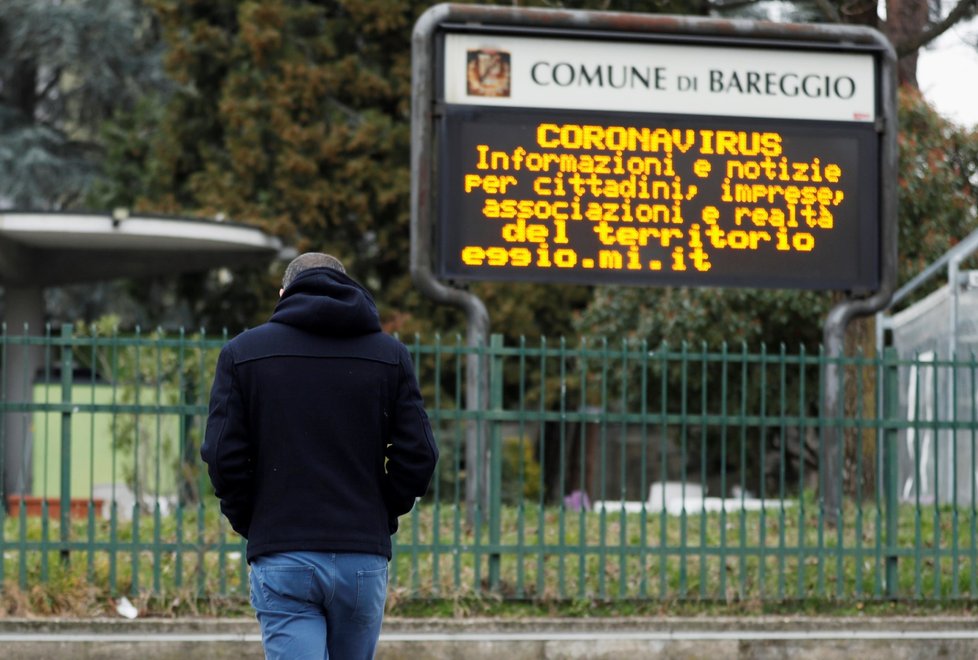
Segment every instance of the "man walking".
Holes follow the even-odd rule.
[[[252,602],[260,622],[266,658],[354,660],[373,656],[382,623],[387,587],[387,567],[398,520],[426,490],[434,470],[438,453],[406,347],[382,330],[371,294],[347,275],[338,259],[322,253],[305,253],[293,260],[285,271],[279,301],[269,321],[234,338],[221,351],[212,388],[205,439],[200,451],[223,512],[234,530],[246,538]]]

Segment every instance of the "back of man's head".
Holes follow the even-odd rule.
[[[308,252],[300,255],[291,261],[284,272],[282,284],[282,288],[286,290],[299,274],[309,269],[325,267],[344,273],[346,272],[342,263],[336,258],[327,254],[315,252]]]

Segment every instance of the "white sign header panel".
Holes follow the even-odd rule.
[[[566,39],[518,37],[503,35],[448,33],[444,45],[444,91],[446,103],[485,106],[589,110],[854,122],[871,122],[876,118],[874,61],[873,54]]]

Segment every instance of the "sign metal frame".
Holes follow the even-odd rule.
[[[480,273],[447,272],[442,248],[448,231],[439,216],[447,192],[434,173],[450,168],[436,144],[441,128],[450,112],[490,112],[493,108],[446,105],[441,66],[443,39],[446,34],[520,36],[532,35],[544,39],[619,39],[628,44],[654,44],[771,50],[790,48],[793,52],[848,53],[872,56],[876,73],[875,108],[870,126],[877,148],[868,173],[880,186],[867,220],[864,205],[859,210],[860,225],[871,224],[878,236],[866,236],[866,229],[857,230],[864,248],[869,244],[872,275],[866,276],[867,266],[861,262],[852,267],[861,269],[859,277],[828,279],[820,286],[816,276],[801,282],[795,273],[788,273],[783,283],[773,277],[767,282],[741,277],[735,271],[730,277],[706,278],[699,282],[667,277],[646,281],[633,277],[623,283],[605,273],[576,273],[565,278],[563,273],[548,273],[549,277],[531,276],[525,280],[608,284],[724,286],[753,286],[836,289],[859,296],[886,290],[895,268],[894,157],[888,144],[895,122],[895,106],[887,80],[887,70],[892,68],[892,48],[877,31],[857,26],[781,24],[675,16],[452,5],[437,5],[419,19],[415,32],[414,91],[412,161],[412,273],[422,290],[438,290],[441,297],[458,298],[453,292],[463,290],[465,280],[491,279],[524,281],[521,272],[482,278]],[[875,192],[865,190],[865,179],[860,179],[861,201]],[[748,121],[717,114],[720,121]],[[695,126],[703,118],[690,115]],[[773,126],[783,120],[769,118]],[[795,127],[804,130],[804,121]]]
[[[776,49],[783,46],[794,50],[866,52],[873,54],[876,77],[876,110],[872,125],[878,137],[877,163],[878,183],[879,278],[874,287],[852,291],[829,312],[823,327],[824,348],[828,358],[823,376],[824,418],[836,419],[843,380],[837,358],[842,355],[845,329],[853,318],[868,315],[886,307],[895,289],[897,265],[897,196],[896,51],[878,31],[866,27],[828,24],[792,24],[679,16],[448,4],[439,4],[428,9],[416,22],[412,39],[411,183],[410,268],[414,282],[423,293],[439,303],[457,306],[467,314],[467,343],[472,348],[467,378],[467,408],[474,410],[485,407],[487,369],[480,368],[479,347],[484,347],[489,329],[489,317],[483,302],[463,285],[439,279],[431,268],[436,244],[434,230],[438,205],[436,126],[445,112],[438,80],[439,36],[447,30],[596,38],[612,35],[624,41],[661,41],[670,43],[726,45]],[[826,432],[824,468],[829,475],[837,475],[841,466],[841,429],[829,428]],[[830,522],[837,512],[841,499],[838,479],[824,480],[826,513]],[[474,435],[468,439],[470,448],[484,443]],[[467,491],[470,502],[478,494]],[[479,458],[475,453],[466,460]]]

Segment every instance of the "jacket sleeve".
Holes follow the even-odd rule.
[[[208,473],[223,512],[236,532],[247,538],[252,513],[254,464],[252,457],[253,451],[247,427],[243,396],[236,377],[232,349],[227,344],[220,353],[212,388],[204,441],[201,447],[201,456],[208,467]]]
[[[410,511],[416,499],[424,495],[434,472],[438,457],[438,451],[424,406],[409,354],[406,348],[400,345],[400,368],[399,379],[390,427],[391,431],[386,452],[386,469],[384,493],[388,512],[389,529],[392,534],[397,530],[397,517]]]

